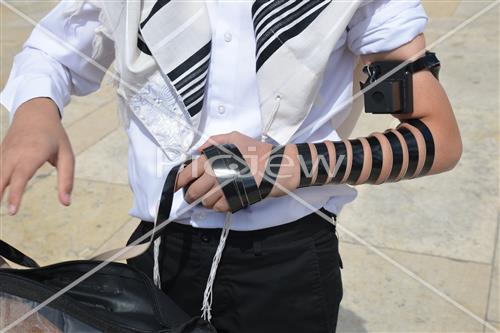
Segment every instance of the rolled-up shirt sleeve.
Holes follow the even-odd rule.
[[[424,9],[419,0],[375,0],[369,1],[363,6],[358,9],[351,20],[348,26],[347,43],[348,47],[354,54],[359,55],[391,51],[411,41],[418,35],[423,32],[428,19]]]
[[[114,59],[114,44],[108,37],[101,35],[96,43],[96,30],[101,24],[99,19],[100,9],[90,3],[86,2],[77,6],[77,1],[62,1],[46,16],[37,25],[24,45],[22,50],[14,59],[11,71],[6,84],[0,95],[0,102],[9,111],[11,119],[21,104],[33,98],[40,97],[47,97],[53,99],[62,115],[64,106],[69,103],[71,95],[86,95],[98,89],[106,71]]]

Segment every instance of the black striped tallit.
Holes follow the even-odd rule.
[[[193,116],[200,112],[202,108],[210,61],[211,43],[210,40],[207,44],[169,73],[167,75],[182,98],[185,105],[190,115]]]
[[[267,60],[287,41],[297,36],[305,30],[321,13],[331,2],[331,0],[289,1],[276,0],[271,4],[267,1],[262,1],[256,0],[252,7],[256,42],[256,48],[257,62],[256,67],[257,72]]]
[[[200,112],[204,103],[205,90],[210,62],[211,44],[211,40],[208,40],[206,44],[190,56],[168,73],[166,74],[169,79],[177,91],[190,115],[194,116]],[[153,54],[143,39],[141,30],[146,26],[152,17],[171,2],[170,0],[157,0],[147,17],[140,23],[140,27],[138,33],[137,46],[140,51],[151,56]]]
[[[140,24],[140,28],[143,28],[146,24],[159,10],[170,2],[170,0],[158,0],[153,6],[150,13],[149,14]],[[146,44],[143,39],[141,30],[139,28],[138,34],[137,45],[139,49],[140,50],[145,53],[151,56],[151,52]]]
[[[331,2],[331,0],[255,0],[251,8],[256,44],[256,70],[258,71],[262,66],[273,54],[277,52],[284,43],[302,33],[321,13]],[[166,74],[177,91],[190,115],[194,116],[202,110],[210,61],[211,41],[207,40],[206,44],[180,63],[175,64],[173,70]],[[138,33],[137,46],[144,54],[153,55],[142,37],[141,29],[145,27],[150,19],[161,10],[168,10],[168,5],[172,0],[157,0],[147,17],[142,21]]]

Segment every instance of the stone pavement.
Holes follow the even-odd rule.
[[[359,198],[344,209],[340,217],[341,254],[345,265],[343,275],[345,291],[338,332],[487,332],[491,331],[447,301],[439,293],[443,293],[475,315],[500,330],[498,275],[499,252],[498,171],[499,10],[498,6],[433,48],[443,62],[441,80],[448,93],[460,125],[464,144],[463,158],[454,170],[445,174],[401,183],[378,186],[358,186]],[[127,139],[118,122],[114,94],[106,79],[102,88],[91,96],[74,98],[70,106],[66,107],[64,120],[77,157],[76,181],[72,207],[64,208],[57,203],[56,176],[48,165],[41,169],[29,185],[21,212],[15,217],[7,217],[3,205],[0,214],[0,236],[44,264],[68,259],[87,258],[98,251],[122,245],[138,221],[126,215],[131,203],[131,195],[127,182]],[[428,44],[437,40],[492,1],[460,1],[429,1],[424,3],[431,18],[426,33]],[[32,29],[31,25],[5,7],[1,7],[0,76],[1,87],[5,84],[13,58]],[[366,135],[376,130],[383,130],[394,124],[390,118],[363,116],[353,135]],[[37,21],[53,6],[54,2],[13,2],[15,6]],[[415,274],[440,291],[435,293],[406,273]],[[7,114],[3,109],[0,129],[3,138],[7,126]],[[356,236],[372,245],[383,257],[358,242]]]

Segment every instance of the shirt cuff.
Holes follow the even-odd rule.
[[[350,27],[349,34],[350,35],[349,47],[353,53],[357,55],[368,54],[391,51],[411,41],[418,35],[423,33],[428,18],[422,5],[409,2],[402,2],[394,1],[380,7],[370,16]]]
[[[25,74],[8,81],[8,82],[4,89],[0,94],[0,102],[9,112],[9,118],[11,122],[14,115],[20,105],[31,99],[39,97],[47,97],[54,101],[58,108],[61,117],[62,119],[64,106],[69,100],[69,96],[67,96],[59,89],[50,76],[31,74]]]

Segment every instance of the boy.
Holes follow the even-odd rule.
[[[129,262],[150,275],[155,261],[160,260],[161,287],[190,315],[199,315],[205,285],[227,212],[236,210],[213,288],[212,322],[220,332],[334,332],[342,293],[338,247],[333,221],[343,205],[355,198],[355,189],[345,184],[378,184],[443,172],[454,167],[462,154],[460,136],[453,112],[437,76],[432,58],[421,54],[425,47],[423,32],[427,18],[419,1],[271,1],[201,2],[168,1],[118,2],[62,2],[41,21],[14,62],[12,73],[2,95],[2,102],[12,114],[12,124],[2,144],[1,190],[9,186],[8,210],[11,215],[18,211],[23,190],[36,169],[49,160],[58,170],[59,201],[69,206],[75,165],[70,143],[59,120],[71,94],[84,95],[97,89],[106,70],[114,60],[117,76],[117,91],[129,138],[129,175],[135,202],[130,214],[142,220],[132,240],[150,230],[165,174],[188,155],[205,151],[178,175],[177,187],[186,189],[175,194],[171,215],[175,220],[165,231],[155,257],[153,250]],[[416,63],[411,85],[403,93],[414,95],[410,103],[401,102],[399,94],[367,97],[371,102],[392,98],[388,105],[402,104],[388,111],[402,122],[397,128],[353,140],[341,139],[336,131],[350,113],[352,74],[358,55],[366,65],[381,62],[390,69],[373,78],[391,77],[392,61]],[[222,183],[213,161],[207,164],[208,151],[217,158],[221,153],[210,146],[234,144],[250,167],[255,183],[248,179],[238,196]],[[268,167],[270,158],[278,167]],[[379,66],[366,71],[371,75]]]

